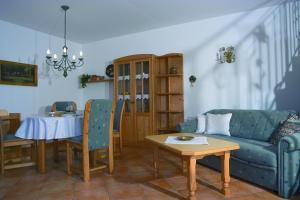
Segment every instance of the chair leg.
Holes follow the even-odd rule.
[[[35,141],[32,145],[31,143],[30,152],[31,150],[30,155],[31,162],[35,162],[36,164],[36,144]]]
[[[72,175],[72,167],[73,157],[72,159],[73,155],[72,157],[73,151],[72,153],[72,148],[69,142],[66,142],[67,159],[67,173],[68,175]]]
[[[113,149],[113,145],[110,145],[109,148],[108,152],[109,154],[108,158],[109,156],[109,173],[112,174],[113,173],[114,165],[114,160]]]
[[[54,139],[53,142],[53,158],[55,162],[58,162],[59,160],[59,154],[58,150],[59,142],[57,139]]]
[[[82,155],[83,159],[82,158],[83,162],[82,164],[83,166],[83,177],[85,182],[88,182],[90,179],[90,175],[89,160],[89,152],[87,148],[84,148],[82,149],[83,153]]]
[[[1,154],[1,174],[4,175],[4,147],[2,145],[4,144],[2,143],[0,148]]]
[[[120,155],[122,152],[122,147],[123,147],[121,134],[118,136],[120,136],[119,139],[119,145]]]

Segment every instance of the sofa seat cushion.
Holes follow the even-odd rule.
[[[250,164],[266,166],[267,167],[277,167],[277,147],[267,142],[263,142],[255,140],[241,138],[229,136],[217,135],[210,135],[207,137],[213,137],[218,139],[222,139],[238,143],[240,145],[240,149],[239,150],[231,151],[231,156],[247,162]]]

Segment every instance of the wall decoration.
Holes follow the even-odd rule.
[[[196,81],[196,77],[193,75],[192,74],[189,78],[189,81],[191,85],[192,88],[193,86]]]
[[[111,78],[115,77],[114,76],[114,66],[115,65],[111,64],[107,66],[106,69],[106,75]]]
[[[38,68],[37,65],[27,64],[14,62],[8,61],[1,61],[0,59],[0,84],[14,85],[31,86],[37,86],[38,84],[37,72]]]
[[[227,62],[227,63],[231,63],[235,62],[235,48],[232,46],[228,46],[230,47],[222,47],[220,48],[218,53],[216,55],[217,58],[216,59],[217,63],[220,64]]]
[[[86,85],[89,80],[91,77],[91,75],[86,74],[82,74],[80,77],[80,81],[82,88],[84,88],[88,85]]]

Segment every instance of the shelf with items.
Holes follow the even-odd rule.
[[[90,80],[86,83],[94,83],[107,82],[112,82],[115,80],[112,78],[105,78],[101,80]]]
[[[184,75],[182,74],[159,74],[155,76],[159,78],[173,77],[181,77]]]
[[[183,113],[183,111],[165,111],[161,110],[163,111],[157,111],[157,113],[165,113],[178,114]]]
[[[161,96],[165,96],[172,95],[170,96],[175,95],[183,95],[183,93],[179,92],[169,92],[171,93],[165,92],[159,92],[155,94]]]
[[[167,55],[158,58],[158,64],[155,75],[157,79],[155,79],[156,89],[155,97],[156,101],[156,115],[157,113],[156,122],[156,127],[157,133],[168,133],[176,130],[175,128],[178,123],[182,122],[184,117],[183,96],[183,59],[181,54],[173,54],[169,56]]]
[[[80,78],[80,82],[82,87],[83,88],[87,87],[87,84],[92,83],[110,82],[112,82],[115,80],[112,78],[106,78],[103,76],[95,75],[83,74],[78,78]]]

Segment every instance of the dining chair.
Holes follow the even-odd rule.
[[[113,167],[114,163],[113,158],[113,138],[112,133],[113,125],[114,109],[113,111],[112,101],[108,100],[100,99],[88,100],[85,106],[84,116],[83,133],[84,135],[72,138],[66,140],[67,145],[67,172],[70,176],[76,169],[73,165],[73,150],[80,150],[82,153],[82,170],[84,181],[89,181],[90,177],[90,172],[108,167],[106,165],[94,166],[90,169],[90,161],[93,161],[90,158],[90,152],[92,153],[96,151],[102,150],[106,153],[108,153],[108,163],[109,173],[113,173]]]
[[[56,101],[58,102],[54,102],[51,109],[52,112],[58,111],[67,112],[76,112],[77,110],[77,106],[75,102],[71,101]],[[63,149],[59,149],[59,145],[60,146],[64,144],[64,140],[60,140],[54,139],[53,142],[53,155],[54,161],[58,162],[59,160],[59,152],[65,152],[65,150]]]
[[[119,152],[121,155],[122,151],[122,146],[123,148],[122,141],[122,121],[124,109],[124,106],[125,102],[121,99],[119,99],[116,104],[114,117],[113,130],[113,140],[114,150],[116,150],[115,145],[116,147],[116,140],[118,140],[119,148]],[[115,151],[114,153],[116,154],[117,152]]]
[[[27,140],[20,138],[17,137],[13,134],[9,134],[8,132],[10,125],[10,123],[8,119],[7,120],[1,119],[0,122],[0,145],[1,167],[1,174],[4,174],[4,171],[8,169],[31,166],[36,165],[36,155],[35,157],[36,144],[35,142],[31,140]],[[31,150],[30,154],[31,154],[29,159],[28,161],[28,156],[24,157],[22,152],[22,157],[15,158],[10,158],[5,154],[5,150],[6,148],[10,148],[21,147],[25,149],[29,145]]]

